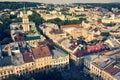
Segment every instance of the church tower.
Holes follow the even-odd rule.
[[[29,21],[27,13],[25,6],[23,8],[23,15],[22,19],[23,31],[25,32],[30,30],[29,25]]]

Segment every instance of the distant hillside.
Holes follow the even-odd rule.
[[[111,10],[112,7],[117,8],[119,8],[120,10],[120,3],[113,2],[115,3],[73,3],[80,6],[81,5],[87,5],[85,4],[90,5],[92,6],[85,6],[88,7],[100,7],[105,8],[109,10]]]
[[[24,6],[25,3],[26,7],[36,7],[37,5],[41,5],[41,3],[37,3],[29,2],[0,2],[0,10],[7,9],[14,9],[12,10],[16,9],[21,8]]]

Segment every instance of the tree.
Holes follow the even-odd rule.
[[[8,77],[9,78],[3,79],[6,80],[59,80],[57,79],[62,80],[63,80],[63,78],[61,72],[56,69],[55,69],[51,71],[42,71],[30,74],[22,75],[18,77],[17,75],[13,75]]]
[[[103,36],[107,36],[105,37],[110,36],[110,33],[108,32],[101,32],[102,33],[99,35]]]
[[[8,75],[10,76],[5,79],[2,80],[18,80],[19,77],[16,75]]]
[[[79,37],[77,41],[78,44],[87,45],[86,41],[85,43],[85,38],[83,37]]]
[[[51,19],[45,22],[48,22],[56,24],[59,26],[63,25],[64,23],[65,22],[58,18],[54,18],[56,19]]]
[[[75,77],[73,77],[72,80],[81,80],[83,79],[79,79]]]
[[[23,30],[23,26],[21,25],[20,24],[20,29]]]
[[[13,41],[12,40],[11,38],[7,38],[7,37],[3,39],[1,43],[2,44],[7,44]]]
[[[36,80],[33,78],[29,79],[32,80]]]
[[[16,18],[12,21],[15,22],[22,22],[22,18],[18,17],[20,18]]]
[[[41,17],[37,12],[33,11],[33,14],[29,16],[29,20],[35,22],[36,26],[37,26],[43,23],[44,21],[42,17],[41,19]]]
[[[4,24],[0,24],[0,44],[9,44],[7,43],[12,42],[11,36],[10,33],[10,29],[9,25],[11,24],[11,19],[7,17],[3,16],[0,17],[0,18],[3,23]]]
[[[27,7],[37,7],[37,5],[41,5],[41,3],[36,3],[28,2],[0,2],[0,6],[1,4],[0,9],[0,10],[9,9],[15,10],[16,9],[21,8],[25,5],[23,4],[25,3]]]
[[[96,39],[95,39],[89,42],[92,44],[96,44],[100,41]]]

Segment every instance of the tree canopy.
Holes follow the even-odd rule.
[[[84,18],[79,18],[79,20],[66,20],[64,21],[58,18],[54,18],[56,19],[52,19],[45,21],[48,22],[56,24],[60,27],[62,25],[74,24],[78,24],[82,23],[83,20],[87,20]]]
[[[36,7],[37,5],[41,5],[41,3],[35,3],[31,2],[0,2],[0,6],[1,4],[0,9],[1,10],[6,9],[10,9],[14,10],[20,8],[21,8],[25,5],[23,4],[25,3],[26,7]]]
[[[110,36],[110,33],[108,32],[101,32],[101,36]]]
[[[0,19],[3,23],[4,24],[0,24],[0,44],[7,44],[11,42],[12,42],[11,36],[10,33],[10,27],[9,26],[11,22],[11,19],[7,17],[3,16],[1,16]]]
[[[45,71],[41,72],[43,71],[40,72],[29,74],[19,76],[15,75],[11,75],[7,78],[3,80],[59,80],[57,79],[62,80],[63,80],[63,78],[61,72],[57,70],[53,70],[51,71]]]
[[[43,23],[44,21],[42,17],[41,19],[41,16],[35,11],[33,11],[33,14],[29,16],[29,20],[35,22],[36,26],[38,26],[38,25]]]

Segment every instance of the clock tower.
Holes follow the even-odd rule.
[[[30,30],[29,25],[29,21],[27,13],[25,6],[23,8],[23,15],[22,19],[23,31],[25,32]]]

